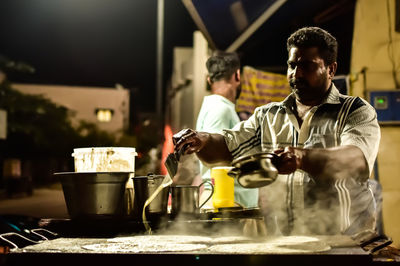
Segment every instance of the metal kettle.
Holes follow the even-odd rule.
[[[256,188],[265,186],[270,184],[275,181],[278,175],[278,171],[275,166],[278,162],[278,155],[271,153],[264,152],[260,153],[239,157],[232,162],[233,168],[227,174],[232,177],[237,178],[238,182],[242,187],[249,188]]]

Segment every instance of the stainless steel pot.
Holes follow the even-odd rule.
[[[54,175],[60,178],[63,190],[68,212],[72,219],[88,219],[123,218],[126,214],[125,192],[127,181],[135,174],[132,172],[95,172],[91,173],[87,172],[65,172],[63,173],[55,173]]]
[[[160,175],[156,175],[150,174],[146,176],[136,176],[133,178],[134,188],[134,199],[133,218],[137,220],[141,220],[142,216],[143,208],[146,201],[156,190],[162,183],[165,177],[166,176]],[[162,216],[167,214],[168,199],[169,193],[169,187],[164,187],[158,194],[151,202],[146,208],[145,212],[146,216],[150,218]]]
[[[268,185],[275,181],[278,174],[278,170],[276,168],[274,164],[276,164],[278,159],[277,155],[270,153],[266,153],[264,152],[246,156],[239,157],[231,163],[233,167],[227,174],[237,179],[240,185],[246,188],[256,188]]]

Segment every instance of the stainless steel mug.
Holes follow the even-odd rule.
[[[214,187],[210,181],[205,181],[198,186],[182,185],[176,185],[170,187],[171,191],[171,216],[175,217],[179,215],[194,215],[199,213],[201,208],[212,196],[214,191]],[[206,183],[210,184],[212,190],[210,195],[203,203],[199,204],[200,196],[200,187]]]

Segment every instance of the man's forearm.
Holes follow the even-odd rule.
[[[368,169],[368,165],[362,152],[357,146],[341,146],[340,147],[321,149],[299,149],[295,148],[295,154],[300,157],[300,164],[299,168],[314,177],[318,180],[322,181],[326,180],[339,179],[350,177],[363,181],[367,179],[369,171]]]
[[[199,151],[197,153],[198,158],[202,161],[207,165],[230,164],[232,160],[232,156],[228,149],[223,136],[219,134],[208,134],[206,143],[203,148]]]

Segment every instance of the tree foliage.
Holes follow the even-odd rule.
[[[82,121],[78,127],[74,128],[71,123],[72,113],[66,108],[53,102],[41,95],[34,95],[24,94],[12,88],[10,82],[5,81],[0,84],[0,108],[7,110],[7,140],[3,143],[2,152],[4,156],[13,157],[48,156],[64,157],[66,154],[70,154],[73,148],[79,147],[96,146],[111,146],[115,144],[115,138],[109,133],[99,130],[95,124]]]
[[[156,147],[159,142],[158,133],[154,126],[149,126],[136,131],[133,135],[123,132],[122,137],[118,139],[112,134],[99,129],[96,124],[85,121],[80,121],[78,125],[74,127],[71,122],[74,114],[69,110],[63,106],[57,104],[41,95],[36,95],[24,94],[12,88],[12,84],[6,78],[1,81],[1,74],[13,71],[31,73],[35,70],[27,64],[20,62],[14,62],[0,55],[0,109],[6,110],[7,114],[7,140],[0,140],[0,157],[6,158],[11,157],[25,159],[42,157],[45,158],[65,158],[70,159],[74,148],[87,147],[136,147],[136,150],[142,155],[142,159],[135,164],[138,166],[148,161],[147,153],[151,148]]]
[[[6,74],[13,72],[34,73],[34,68],[23,62],[16,62],[11,60],[4,56],[0,55],[0,74],[3,74],[3,80],[0,79],[0,108],[6,110],[7,114],[7,139],[0,142],[1,155],[5,157],[12,157],[23,158],[35,156],[52,157],[61,157],[70,156],[73,148],[80,147],[99,146],[103,145],[108,146],[113,146],[116,140],[112,135],[104,131],[99,130],[95,124],[83,121],[82,120],[77,128],[73,127],[71,121],[73,113],[65,107],[55,103],[41,95],[36,95],[24,94],[12,88],[12,84],[6,79]]]

